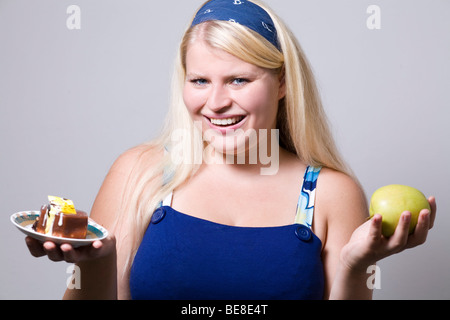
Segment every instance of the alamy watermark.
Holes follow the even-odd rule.
[[[367,268],[366,273],[370,275],[366,282],[367,288],[372,290],[373,289],[381,289],[381,271],[379,266],[375,265],[371,265]]]
[[[66,12],[69,15],[66,20],[66,27],[70,30],[77,30],[81,29],[81,10],[79,6],[77,5],[71,5],[67,7]]]
[[[80,267],[75,264],[70,264],[66,269],[66,273],[70,275],[66,280],[66,284],[67,288],[72,290],[74,289],[81,290],[81,271]],[[371,275],[367,278],[366,284],[367,288],[372,290],[375,289],[381,289],[381,271],[379,266],[375,265],[371,265],[367,268],[366,273]]]
[[[71,275],[67,278],[66,283],[66,285],[68,289],[81,289],[81,271],[80,267],[74,264],[70,264],[66,269],[66,273]]]
[[[277,173],[279,168],[279,129],[273,129],[269,130],[265,129],[256,130],[250,129],[245,131],[241,129],[233,130],[227,130],[223,138],[225,145],[223,156],[216,157],[211,155],[219,151],[212,144],[213,140],[217,139],[217,131],[212,129],[206,130],[203,134],[199,132],[190,132],[180,129],[173,132],[171,138],[174,143],[174,147],[171,151],[171,158],[174,163],[177,164],[188,159],[194,159],[195,164],[207,163],[224,164],[257,164],[268,165],[268,167],[262,167],[260,170],[261,175],[273,175]],[[181,146],[186,145],[182,143],[190,134],[199,135],[203,136],[194,138],[200,138],[207,144],[201,154],[197,154],[192,157],[181,155],[185,152],[192,152],[191,148],[187,150]],[[72,4],[66,8],[66,27],[70,30],[81,30],[81,9],[79,5]],[[381,8],[377,5],[371,5],[366,8],[366,13],[369,14],[366,21],[366,27],[370,30],[377,30],[381,29]],[[66,273],[70,275],[67,279],[66,284],[68,289],[81,289],[81,271],[79,266],[72,264],[66,268]],[[371,275],[367,279],[366,284],[369,289],[381,289],[381,269],[376,265],[372,265],[367,268],[366,273]],[[245,139],[244,149],[231,152],[226,150],[233,150],[233,146],[236,142],[236,139]],[[201,128],[201,122],[195,124]]]
[[[381,29],[381,8],[377,5],[371,5],[366,9],[366,13],[371,15],[367,18],[366,23],[366,25],[369,30],[377,30]]]
[[[274,175],[278,172],[279,166],[279,129],[249,129],[245,130],[239,129],[227,129],[223,135],[214,129],[208,129],[202,132],[201,128],[202,123],[196,120],[195,125],[199,130],[176,129],[171,134],[172,149],[170,150],[172,162],[177,165],[182,163],[191,164],[260,164],[264,166],[260,168],[260,175]],[[188,147],[190,139],[201,139],[206,145],[200,153],[192,154],[196,151]],[[219,142],[219,146],[214,144]],[[194,163],[185,163],[188,161]]]
[[[72,4],[67,7],[66,12],[69,15],[66,20],[66,27],[70,30],[81,30],[81,9],[79,5]],[[370,14],[366,21],[366,27],[370,30],[377,30],[381,29],[381,10],[380,6],[372,4],[368,6],[366,10],[366,14]],[[266,25],[263,26],[268,29]]]

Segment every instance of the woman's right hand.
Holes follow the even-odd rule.
[[[100,258],[105,257],[114,253],[116,249],[116,240],[114,235],[107,235],[109,236],[101,241],[99,240],[94,241],[91,245],[74,248],[69,244],[64,244],[58,245],[51,241],[47,241],[43,243],[29,236],[28,235],[25,239],[27,246],[31,254],[35,257],[48,256],[49,259],[53,261],[65,261],[69,263],[77,263]]]
[[[108,237],[102,240],[96,240],[92,244],[75,248],[71,245],[66,243],[60,245],[51,241],[47,241],[43,243],[29,236],[25,238],[26,243],[31,254],[36,257],[46,256],[53,261],[65,261],[69,263],[76,263],[80,268],[83,275],[79,288],[67,288],[63,298],[73,300],[90,299],[117,299],[117,280],[116,257],[116,240],[114,235],[108,235]]]

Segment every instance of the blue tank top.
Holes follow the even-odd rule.
[[[130,291],[133,299],[186,300],[202,299],[227,300],[323,299],[324,279],[321,257],[321,241],[311,230],[316,182],[321,168],[308,167],[305,173],[297,207],[295,222],[291,225],[271,227],[238,227],[221,224],[188,215],[178,211],[163,203],[154,213],[132,264],[130,276]]]

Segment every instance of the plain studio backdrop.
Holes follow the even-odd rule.
[[[40,0],[0,0],[0,195],[1,199],[0,244],[0,299],[60,299],[65,289],[71,266],[65,262],[54,263],[45,258],[34,258],[28,253],[23,236],[8,220],[12,213],[24,210],[37,210],[46,200],[47,195],[59,195],[73,199],[77,208],[89,211],[104,177],[115,158],[125,150],[155,136],[167,111],[170,77],[177,44],[192,15],[204,0],[145,1],[141,0]],[[380,261],[375,299],[450,299],[449,215],[450,113],[450,2],[446,0],[344,0],[267,0],[298,37],[313,67],[328,115],[340,149],[362,183],[368,198],[379,187],[393,183],[410,185],[437,197],[438,213],[435,225],[425,245]]]

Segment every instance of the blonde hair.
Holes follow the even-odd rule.
[[[187,110],[182,97],[186,71],[186,52],[191,43],[200,39],[213,47],[221,49],[249,63],[275,71],[285,79],[286,95],[279,103],[279,109],[277,119],[277,127],[280,133],[280,145],[297,156],[308,165],[327,167],[350,175],[350,172],[342,160],[337,150],[324,112],[311,68],[299,44],[291,32],[269,7],[258,1],[251,0],[266,10],[271,17],[277,30],[281,51],[259,34],[236,23],[225,21],[208,21],[187,29],[181,42],[176,60],[171,89],[172,93],[169,111],[161,135],[156,139],[144,145],[143,150],[132,171],[124,195],[120,219],[126,219],[125,225],[130,229],[127,234],[132,237],[132,250],[128,263],[132,261],[151,218],[152,213],[163,198],[193,175],[199,168],[198,156],[202,154],[204,146],[200,135],[196,134],[196,128]],[[184,151],[177,156],[182,157],[175,165],[170,154],[172,132],[179,129],[193,133],[184,137],[176,148]],[[162,155],[154,166],[148,166],[156,152]],[[164,172],[170,172],[171,179],[164,184],[162,178]]]

